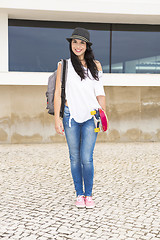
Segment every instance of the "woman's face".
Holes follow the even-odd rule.
[[[80,58],[84,58],[84,56],[86,49],[86,42],[78,39],[72,39],[71,45],[72,49],[72,50],[74,53],[76,55]]]

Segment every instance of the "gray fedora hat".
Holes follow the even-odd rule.
[[[69,42],[73,39],[77,39],[82,40],[89,44],[91,47],[92,43],[90,41],[90,34],[88,30],[83,28],[78,27],[76,28],[75,28],[73,32],[71,37],[70,38],[66,38]]]

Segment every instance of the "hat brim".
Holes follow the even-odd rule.
[[[71,36],[70,38],[66,38],[66,40],[70,42],[72,39],[78,39],[84,41],[90,45],[91,47],[92,43],[88,41],[86,41],[80,36],[73,37]]]

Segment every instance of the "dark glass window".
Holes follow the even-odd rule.
[[[69,48],[69,44],[66,38],[71,36],[73,30],[77,25],[76,23],[63,23],[34,21],[16,20],[9,20],[9,70],[12,71],[39,72],[52,72],[56,69],[58,61],[62,58],[70,58]],[[109,44],[110,40],[109,38],[110,34],[108,29],[107,31],[107,24],[92,24],[78,23],[79,27],[83,27],[87,28],[90,32],[91,36],[91,40],[93,43],[92,48],[94,52],[95,58],[101,62],[104,72],[109,72]]]
[[[115,31],[113,25],[112,38],[112,51],[111,72],[114,73],[160,73],[160,26],[144,26],[146,25],[140,27],[133,25],[129,26],[125,26],[115,27]]]
[[[109,65],[110,43],[110,33],[111,32],[107,31],[90,30],[91,38],[93,43],[92,47],[95,57],[95,59],[99,60],[101,62],[102,68],[104,73],[109,73]]]
[[[117,73],[160,73],[160,25],[150,25],[108,24],[100,23],[56,22],[42,21],[20,20],[15,20],[11,19],[9,22],[9,70],[12,71],[41,72],[52,72],[56,69],[58,61],[62,58],[68,58],[70,57],[68,41],[65,39],[71,35],[75,27],[83,27],[89,30],[91,35],[91,42],[93,42],[92,48],[96,59],[100,61],[104,72]]]
[[[56,67],[57,62],[62,58],[68,58],[68,45],[66,40],[65,42],[65,37],[71,34],[71,30],[67,29],[60,29],[29,27],[14,26],[10,26],[9,29],[9,70],[12,71],[38,72],[52,72]]]

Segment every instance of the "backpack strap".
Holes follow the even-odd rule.
[[[65,100],[65,84],[66,80],[65,82],[66,78],[66,74],[67,70],[66,72],[66,66],[67,64],[65,59],[63,59],[63,68],[62,77],[61,92],[61,114],[60,112],[62,119],[63,117],[64,112]]]

